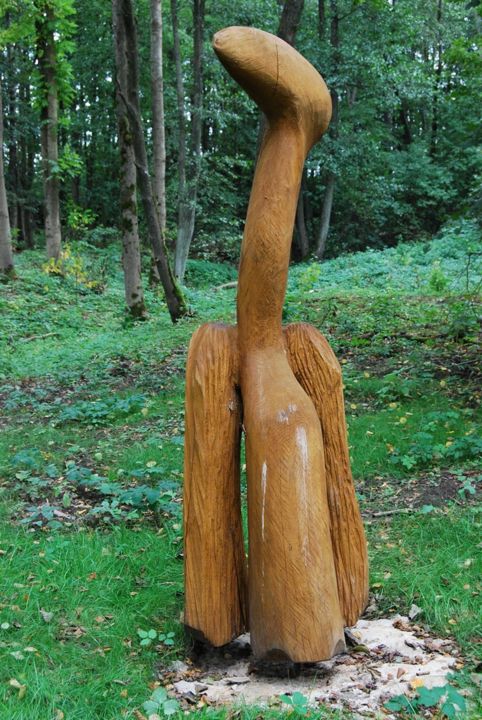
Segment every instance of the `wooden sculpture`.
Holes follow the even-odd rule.
[[[185,544],[185,625],[198,637],[215,646],[223,645],[249,628],[256,659],[312,662],[329,658],[344,649],[344,625],[355,624],[367,601],[367,559],[365,538],[350,471],[340,367],[325,338],[309,324],[281,325],[294,220],[304,161],[309,150],[327,128],[331,114],[331,97],[319,73],[285,41],[254,28],[230,27],[214,35],[213,48],[227,70],[266,115],[266,127],[253,182],[241,252],[237,305],[237,327],[207,323],[196,331],[191,341],[187,363],[184,516]],[[245,433],[248,492],[249,572],[246,565],[240,507],[240,431]]]

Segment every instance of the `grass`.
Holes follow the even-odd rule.
[[[152,691],[159,669],[186,652],[180,616],[182,609],[182,567],[181,508],[184,371],[188,337],[201,322],[213,320],[235,321],[235,291],[210,289],[235,277],[233,269],[200,261],[191,263],[189,298],[197,314],[172,327],[160,292],[147,289],[148,321],[131,325],[123,314],[122,285],[116,248],[99,251],[79,244],[87,276],[102,279],[102,292],[94,292],[71,276],[61,278],[42,271],[43,258],[37,251],[18,255],[18,280],[0,286],[0,720],[74,720],[137,718]],[[480,654],[476,628],[480,603],[480,514],[475,501],[479,480],[480,377],[478,367],[479,270],[475,261],[473,232],[463,224],[432,241],[343,257],[323,264],[305,264],[292,268],[284,314],[286,322],[309,321],[325,332],[342,362],[353,469],[369,539],[373,614],[406,613],[414,602],[423,610],[422,621],[437,634],[457,639],[466,661],[455,681],[464,685]],[[174,647],[158,642],[142,648],[138,629],[175,633]],[[242,709],[242,718],[277,717],[279,710]],[[193,713],[215,720],[227,717],[223,709],[198,708]],[[312,717],[343,717],[322,707]]]
[[[150,530],[135,531],[121,527],[102,533],[93,532],[34,534],[7,525],[2,534],[2,570],[5,581],[2,585],[2,627],[9,626],[1,632],[2,661],[1,668],[2,696],[1,717],[18,720],[54,718],[60,711],[73,720],[122,717],[148,696],[147,681],[151,678],[157,652],[140,646],[137,629],[164,628],[181,632],[177,621],[180,604],[178,593],[181,582],[181,568],[176,556],[179,545]],[[12,678],[26,688],[25,697],[20,699],[18,691],[8,683]]]

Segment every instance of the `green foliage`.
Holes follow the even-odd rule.
[[[464,697],[451,685],[446,685],[429,689],[424,687],[418,688],[415,696],[410,698],[405,695],[398,695],[384,705],[387,709],[405,715],[413,715],[426,708],[438,708],[442,717],[451,719],[452,718],[460,717],[460,713],[464,713],[466,709],[466,703]]]
[[[138,628],[137,633],[140,639],[140,645],[143,647],[148,647],[155,641],[167,647],[172,647],[174,644],[175,632],[159,633],[153,629],[146,631]]]
[[[125,418],[133,413],[140,412],[145,406],[145,397],[141,394],[135,394],[124,398],[113,398],[102,401],[81,401],[75,404],[70,405],[62,410],[59,415],[59,422],[75,422],[86,423],[92,425],[99,425]]]
[[[236,279],[237,275],[235,267],[228,264],[221,264],[212,262],[208,260],[188,260],[186,274],[186,282],[190,287],[198,289],[211,288],[215,286],[230,282]]]
[[[199,323],[213,321],[235,322],[235,290],[210,288],[236,278],[234,269],[202,261],[192,263],[197,316],[172,327],[158,290],[148,290],[153,315],[143,326],[124,327],[121,306],[123,289],[118,246],[96,248],[82,240],[73,245],[90,275],[103,269],[104,293],[84,292],[75,281],[41,272],[43,257],[38,251],[18,254],[19,281],[0,288],[0,477],[0,560],[3,570],[0,597],[1,653],[3,675],[26,686],[24,698],[6,682],[0,689],[0,705],[6,718],[54,719],[58,709],[74,720],[111,720],[148,711],[142,706],[152,691],[153,669],[187,653],[179,623],[182,601],[181,491],[184,424],[184,376],[188,339]],[[328,336],[343,369],[352,468],[366,523],[375,614],[407,613],[414,602],[423,609],[423,622],[439,636],[454,636],[468,663],[463,688],[469,681],[472,664],[480,650],[476,641],[480,595],[480,564],[475,550],[480,540],[480,513],[475,502],[480,484],[477,461],[480,388],[477,333],[479,265],[475,222],[450,223],[437,239],[292,267],[287,310],[290,319],[311,322]],[[293,715],[321,718],[346,716],[293,696],[282,704]],[[278,719],[280,708],[244,708],[238,712],[243,720]],[[449,327],[466,309],[474,319],[466,333],[454,334]],[[429,286],[436,260],[448,282],[442,291]],[[223,708],[194,709],[205,720],[226,720]],[[161,692],[148,708],[162,717],[168,697]],[[470,718],[481,715],[475,693],[466,699]],[[156,635],[143,645],[138,630]],[[411,510],[377,518],[377,511]],[[406,456],[414,466],[389,460]],[[442,701],[432,709],[441,714]]]
[[[481,172],[479,107],[480,89],[480,26],[477,5],[447,0],[438,19],[434,3],[337,0],[336,6],[326,3],[324,26],[319,28],[316,3],[305,4],[295,46],[323,73],[331,90],[337,93],[340,109],[338,128],[315,147],[308,161],[304,187],[308,235],[314,250],[328,170],[337,176],[327,253],[333,256],[370,247],[380,248],[433,233],[449,218],[480,215],[480,182]],[[8,110],[5,129],[7,182],[10,198],[21,207],[30,206],[38,224],[42,194],[39,162],[27,171],[8,149],[14,141],[28,155],[38,144],[41,106],[46,97],[33,56],[38,39],[49,30],[44,8],[53,7],[57,60],[57,77],[61,95],[60,142],[62,150],[58,164],[51,169],[63,180],[63,198],[68,199],[74,177],[76,203],[95,214],[101,229],[118,224],[119,213],[117,129],[113,99],[113,53],[110,3],[99,0],[11,0],[1,8],[0,48],[8,49],[9,59],[1,60],[5,97],[15,98],[14,123]],[[203,155],[195,234],[192,245],[193,258],[233,263],[237,260],[259,139],[259,115],[253,103],[227,75],[206,42],[223,25],[249,24],[275,33],[279,23],[280,3],[243,1],[235,4],[222,1],[209,11],[205,18]],[[178,180],[177,173],[178,132],[174,68],[172,62],[172,31],[169,22],[164,22],[164,97],[166,114],[168,239],[176,237]],[[149,72],[149,3],[135,3],[139,30],[141,103],[146,127],[151,121],[151,90]],[[180,32],[183,58],[192,52],[191,14],[188,6],[180,8]],[[335,6],[340,18],[338,48],[331,48],[331,24]],[[192,63],[182,64],[187,96],[192,92]],[[90,242],[103,246],[115,238],[103,232],[91,234]],[[443,268],[433,273],[432,290],[441,291]],[[21,247],[25,240],[21,226],[14,228]]]
[[[48,274],[55,275],[72,280],[78,285],[95,292],[102,292],[104,288],[101,275],[100,279],[93,279],[89,277],[83,258],[72,246],[66,243],[61,251],[58,259],[51,258],[43,266],[43,271]]]
[[[75,47],[72,39],[76,30],[76,24],[73,18],[76,13],[73,0],[31,0],[31,18],[34,22],[33,29],[37,57],[41,57],[43,44],[52,32],[55,42],[55,56],[56,60],[55,73],[55,79],[61,103],[68,106],[74,95],[74,81],[70,59]],[[42,76],[36,71],[37,97],[38,107],[44,107],[48,101],[48,88],[44,87]],[[66,168],[73,163],[73,155],[71,150],[63,161]],[[53,12],[53,19],[52,24],[47,18],[47,8]],[[80,171],[79,159],[75,163]],[[72,158],[69,164],[69,153]],[[61,119],[64,123],[67,118]]]
[[[389,461],[396,465],[400,464],[409,470],[415,467],[424,467],[435,462],[443,465],[447,465],[455,461],[469,460],[478,458],[482,452],[482,439],[474,435],[474,429],[468,430],[461,438],[453,435],[454,430],[449,430],[451,422],[459,420],[460,414],[454,411],[446,412],[432,412],[426,414],[426,430],[413,434],[407,450],[403,454],[397,449],[393,450]],[[441,444],[438,440],[442,429],[446,429],[448,439]]]
[[[81,173],[83,165],[80,155],[68,144],[63,147],[57,164],[51,163],[51,175],[56,177],[60,180],[71,180],[76,177]],[[85,212],[94,217],[93,213],[87,209]]]
[[[77,205],[73,202],[69,202],[67,206],[67,226],[70,236],[74,239],[82,239],[89,227],[93,225],[96,218],[95,214],[89,208],[85,209]]]
[[[438,261],[433,265],[433,270],[430,276],[429,283],[430,288],[436,292],[441,292],[445,290],[448,284],[448,280],[447,278],[440,269]]]
[[[150,699],[143,704],[143,708],[149,715],[156,714],[168,717],[177,713],[180,709],[180,705],[177,700],[169,698],[165,689],[159,686],[151,695]]]
[[[307,697],[301,693],[296,691],[289,695],[281,695],[280,700],[285,704],[291,707],[294,714],[298,716],[307,716],[309,709],[309,702]]]

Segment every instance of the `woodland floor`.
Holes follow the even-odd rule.
[[[188,654],[180,619],[182,607],[182,565],[181,506],[184,368],[188,338],[199,323],[210,320],[235,321],[235,289],[211,289],[236,277],[233,269],[200,261],[191,262],[189,299],[197,314],[172,327],[160,292],[147,290],[148,321],[132,324],[123,318],[122,285],[117,248],[98,251],[80,245],[84,266],[81,276],[74,266],[64,279],[44,272],[40,252],[18,255],[18,280],[0,286],[0,720],[112,720],[147,717],[153,706],[143,707],[168,667]],[[353,470],[369,541],[371,584],[370,617],[384,617],[418,608],[417,624],[459,644],[463,661],[450,681],[469,701],[468,717],[480,717],[475,690],[481,668],[480,638],[477,634],[480,611],[480,450],[480,273],[473,248],[465,237],[452,236],[378,252],[370,251],[319,264],[305,264],[292,268],[285,310],[285,322],[308,321],[325,332],[342,363]],[[220,719],[232,712],[201,701],[186,711],[166,704],[159,693],[158,714],[189,712]],[[315,709],[287,705],[298,717],[350,717],[321,704]],[[279,706],[265,710],[246,707],[234,713],[244,718],[276,717]],[[418,709],[422,716],[433,716],[436,706]],[[100,279],[101,287],[89,288],[86,278]]]

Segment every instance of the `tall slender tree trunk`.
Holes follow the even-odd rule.
[[[436,16],[438,41],[437,44],[435,72],[433,87],[432,114],[430,149],[430,154],[433,158],[436,154],[437,148],[439,121],[439,102],[441,91],[442,67],[442,29],[441,25],[442,19],[443,4],[442,0],[438,0]]]
[[[326,174],[325,183],[325,192],[323,198],[316,255],[319,260],[323,259],[330,227],[336,180],[336,175],[332,170],[328,170]],[[330,40],[333,68],[333,72],[336,74],[338,64],[339,46],[339,20],[337,0],[330,0]],[[332,100],[332,117],[330,125],[329,133],[332,138],[336,140],[339,134],[339,102],[338,93],[336,88],[331,88],[330,92]],[[319,5],[319,23],[320,31],[323,30],[325,20],[324,9],[324,4],[322,13],[321,10],[322,2]]]
[[[47,256],[55,260],[59,260],[61,249],[61,233],[59,187],[59,180],[55,171],[58,161],[58,109],[59,104],[58,95],[57,62],[54,31],[55,15],[53,6],[49,3],[42,3],[36,24],[37,36],[37,55],[42,87],[41,132],[41,146],[44,189],[45,216],[44,220]]]
[[[304,192],[305,184],[303,175],[298,199],[296,215],[296,223],[295,225],[296,231],[293,242],[293,249],[298,257],[297,259],[302,260],[308,256],[309,252],[309,240],[306,226],[305,213]]]
[[[282,11],[277,35],[294,47],[295,38],[299,25],[301,19],[301,15],[304,7],[304,0],[285,0]]]
[[[25,202],[24,203],[23,230],[23,236],[27,248],[34,248],[34,231],[35,223],[33,210],[34,206],[32,196],[32,186],[34,181],[35,169],[36,137],[30,132],[24,139],[25,162],[24,181]],[[29,106],[31,102],[31,92],[30,83],[27,81],[24,86],[25,100],[25,105]]]
[[[127,108],[122,100],[122,95],[127,96],[127,90],[128,80],[125,28],[123,22],[119,20],[118,0],[113,0],[112,4],[113,16],[113,30],[116,68],[116,104],[120,157],[120,195],[122,234],[125,300],[129,312],[132,317],[140,319],[146,316],[142,282],[140,245],[138,227],[136,188],[136,171],[134,151]]]
[[[29,172],[29,149],[30,133],[24,130],[19,136],[19,226],[23,247],[32,248],[33,244],[30,204],[32,176]],[[23,113],[30,104],[29,87],[29,80],[28,78],[19,84],[19,112]]]
[[[118,11],[118,23],[123,22],[126,41],[127,69],[127,97],[120,91],[121,98],[128,112],[137,172],[137,179],[142,199],[149,237],[153,252],[155,262],[163,287],[169,312],[173,322],[189,312],[181,290],[172,274],[168,259],[164,236],[161,229],[149,172],[146,147],[140,110],[137,30],[133,7],[132,0],[116,0]]]
[[[304,5],[304,0],[286,0],[283,4],[277,35],[294,47],[296,34],[299,26]],[[295,230],[292,243],[292,253],[295,258],[301,260],[307,257],[309,250],[309,241],[306,227],[304,209],[304,184],[302,180],[299,194],[297,208]],[[262,132],[264,133],[264,125],[265,121],[263,116],[261,123],[262,125]]]
[[[181,222],[179,217],[182,203],[186,193],[186,128],[185,105],[184,87],[179,32],[179,26],[177,0],[171,0],[170,4],[171,12],[171,19],[173,35],[173,53],[175,68],[178,127],[178,194],[179,198],[178,205],[178,228]]]
[[[163,34],[162,11],[162,0],[151,0],[151,75],[152,97],[152,124],[153,146],[153,188],[162,232],[166,231],[166,206],[165,175],[166,161],[164,104],[163,89]]]
[[[11,234],[5,181],[3,157],[3,115],[2,98],[1,77],[0,80],[0,274],[13,275],[14,271],[13,257],[11,241]]]
[[[7,47],[7,62],[10,70],[8,80],[6,87],[7,103],[6,111],[8,134],[7,151],[8,149],[8,167],[7,180],[9,191],[9,207],[10,227],[17,236],[20,228],[19,206],[20,192],[19,183],[18,142],[17,119],[17,70],[18,64],[18,48],[11,45]]]
[[[181,282],[184,277],[189,250],[194,231],[197,196],[202,154],[202,126],[203,92],[202,61],[204,26],[204,0],[193,0],[193,23],[194,37],[193,60],[193,94],[190,111],[191,119],[190,152],[186,151],[184,94],[178,26],[177,0],[171,0],[171,11],[173,28],[178,112],[180,125],[178,166],[179,170],[179,196],[178,227],[175,257],[175,275]],[[184,148],[180,148],[183,141]]]
[[[335,187],[335,176],[333,172],[329,171],[327,175],[325,191],[323,198],[319,236],[318,237],[318,243],[316,251],[316,255],[319,260],[322,260],[325,252],[327,237],[328,239]]]
[[[318,0],[318,32],[320,39],[323,37],[325,26],[326,13],[325,10],[325,0]]]

